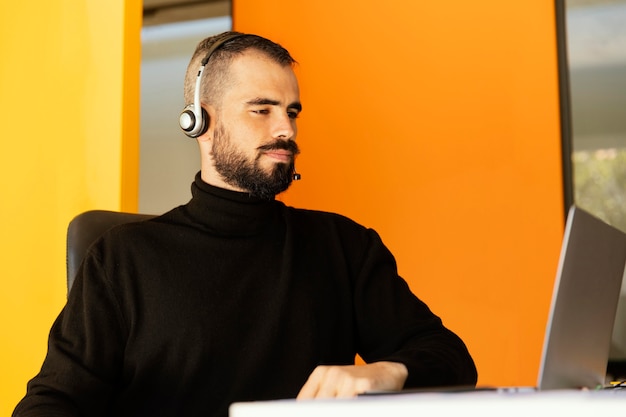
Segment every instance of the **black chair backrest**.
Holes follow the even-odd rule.
[[[67,289],[68,295],[72,286],[76,274],[89,246],[106,231],[112,227],[121,224],[145,220],[156,217],[155,215],[131,213],[102,210],[92,210],[80,214],[73,218],[68,227],[67,236],[66,262],[67,268]]]

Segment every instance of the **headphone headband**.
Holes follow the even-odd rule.
[[[246,35],[242,33],[233,32],[227,34],[221,39],[214,42],[209,49],[205,57],[201,62],[201,66],[197,75],[194,93],[194,100],[193,104],[188,104],[179,116],[179,124],[184,133],[191,138],[197,138],[207,131],[209,124],[209,117],[205,110],[201,106],[200,94],[202,82],[202,78],[205,68],[214,52],[227,43],[232,40]]]

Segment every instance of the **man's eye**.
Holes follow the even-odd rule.
[[[289,118],[292,119],[297,119],[299,116],[299,112],[295,111],[291,111],[287,112]]]
[[[265,109],[260,109],[256,110],[252,110],[252,112],[257,114],[261,114],[266,115],[264,114],[269,114],[269,110]]]

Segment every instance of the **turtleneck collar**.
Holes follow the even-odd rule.
[[[198,224],[207,231],[224,236],[248,236],[256,234],[268,227],[277,219],[282,203],[273,199],[269,200],[253,197],[246,193],[229,190],[213,186],[203,181],[199,172],[191,186],[192,198],[186,206],[188,214],[193,222]]]

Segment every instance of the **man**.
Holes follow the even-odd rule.
[[[369,390],[397,390],[410,387],[476,384],[476,368],[463,342],[414,296],[397,273],[395,260],[376,232],[337,214],[291,208],[273,198],[289,187],[294,177],[294,160],[298,153],[296,120],[302,108],[291,55],[279,45],[261,37],[230,32],[201,41],[189,65],[185,85],[186,108],[180,118],[181,127],[190,136],[197,138],[201,156],[201,171],[193,182],[191,202],[154,219],[111,229],[91,247],[79,271],[65,307],[51,330],[48,353],[40,373],[29,382],[27,394],[15,410],[14,416],[54,415],[73,416],[226,416],[230,404],[235,401],[298,398],[350,397]],[[353,365],[357,352],[368,364]]]

